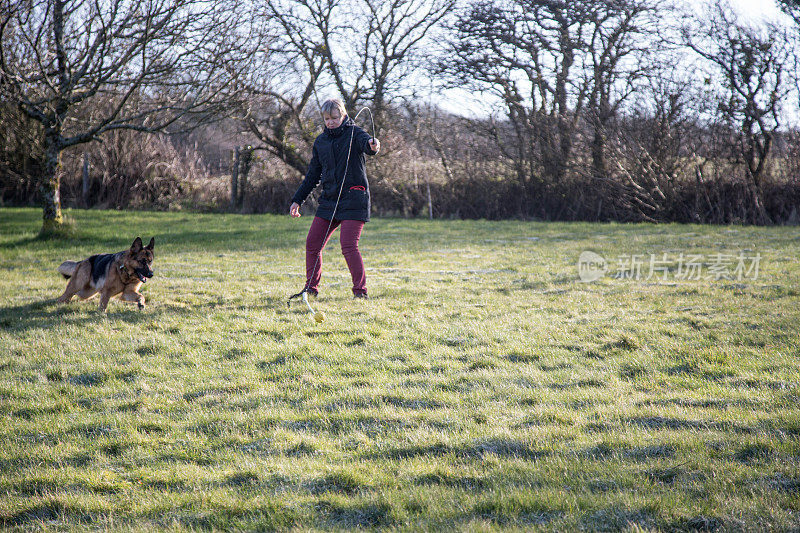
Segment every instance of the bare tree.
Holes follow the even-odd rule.
[[[44,154],[40,191],[43,201],[43,231],[57,229],[62,223],[59,190],[61,152],[69,147],[99,139],[105,132],[122,129],[150,132],[164,131],[181,121],[185,124],[209,117],[212,111],[219,111],[237,71],[246,67],[249,54],[239,49],[240,35],[231,35],[228,28],[243,28],[232,23],[237,13],[221,0],[0,0],[0,94],[42,127]]]
[[[252,69],[240,81],[242,87],[250,97],[243,102],[240,114],[246,130],[260,141],[253,149],[267,151],[301,174],[307,170],[309,145],[314,140],[316,112],[308,114],[306,108],[315,95],[316,86],[325,66],[324,40],[317,28],[329,31],[333,10],[339,4],[337,0],[291,0],[287,1],[265,1],[257,7],[257,15],[263,22],[259,29],[267,48],[259,56]]]
[[[439,72],[450,76],[450,86],[460,86],[491,94],[502,102],[509,127],[498,121],[488,133],[496,138],[498,148],[512,164],[517,178],[529,193],[563,183],[571,166],[583,116],[589,117],[594,133],[592,150],[595,172],[604,178],[606,173],[604,157],[606,128],[621,104],[634,89],[634,81],[643,69],[641,57],[653,44],[647,40],[653,26],[656,4],[648,0],[629,0],[573,2],[546,0],[479,0],[460,12],[451,28],[449,51],[439,63]]]
[[[628,213],[632,220],[644,220],[654,222],[681,220],[700,222],[708,221],[704,210],[714,208],[703,198],[695,198],[694,205],[687,205],[682,195],[685,176],[691,175],[691,168],[696,162],[696,157],[691,157],[693,143],[700,137],[695,119],[696,115],[692,106],[693,92],[687,89],[687,81],[674,65],[650,72],[645,83],[640,85],[625,115],[621,118],[613,139],[609,143],[610,151],[609,163],[619,178],[615,180],[615,195],[600,199],[618,206],[620,212]],[[705,185],[698,182],[698,189]]]
[[[685,43],[711,67],[707,74],[711,87],[719,87],[716,98],[718,117],[736,133],[732,138],[737,159],[744,164],[753,207],[755,211],[754,222],[761,224],[770,223],[763,201],[763,179],[775,133],[779,128],[782,115],[782,104],[789,91],[787,80],[790,57],[785,29],[773,24],[758,27],[746,26],[739,22],[731,6],[722,0],[717,0],[700,27],[684,29]]]
[[[318,88],[333,87],[342,97],[351,115],[358,105],[369,103],[374,113],[377,127],[381,126],[388,106],[400,97],[413,95],[413,76],[419,71],[428,37],[453,6],[456,0],[273,0],[262,5],[262,16],[271,22],[264,30],[270,43],[269,60],[248,79],[248,87],[252,94],[260,96],[250,102],[244,114],[247,129],[263,143],[255,148],[268,151],[302,174],[307,170],[308,147],[318,130],[318,110],[307,110],[310,103],[319,103]]]
[[[537,165],[555,182],[563,180],[573,147],[574,134],[579,114],[585,102],[587,87],[575,73],[575,57],[586,38],[587,14],[583,3],[552,2],[532,0],[480,0],[461,11],[452,25],[449,46],[439,63],[439,73],[450,76],[450,87],[464,87],[476,92],[485,92],[501,101],[510,126],[508,131],[492,120],[488,134],[494,137],[501,152],[512,163],[518,180],[527,188],[538,174]]]
[[[660,52],[664,41],[658,38],[658,15],[663,15],[666,10],[650,0],[615,0],[595,4],[591,12],[591,23],[592,33],[588,52],[590,57],[591,79],[586,112],[592,131],[591,149],[593,174],[598,179],[608,179],[608,173],[605,154],[610,122],[618,115],[623,104],[638,90],[637,82],[647,76],[654,63],[648,56]]]
[[[338,43],[326,41],[324,49],[329,73],[349,109],[354,109],[359,102],[370,102],[378,124],[383,123],[387,105],[398,96],[413,97],[415,93],[414,88],[417,84],[413,77],[421,71],[421,63],[429,58],[427,51],[430,41],[429,37],[455,5],[455,0],[361,0],[348,4],[343,19],[349,21],[338,35]]]

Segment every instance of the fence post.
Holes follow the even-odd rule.
[[[238,182],[239,160],[239,147],[237,146],[232,152],[231,179],[231,194],[230,198],[231,210],[235,210],[237,205],[238,195]]]
[[[433,220],[432,201],[430,185],[430,179],[429,176],[426,180],[427,192],[428,205],[429,211],[429,216],[430,220]]]
[[[89,176],[89,156],[88,152],[84,152],[83,168],[82,181],[82,202],[84,207],[88,207],[89,191],[90,187]]]

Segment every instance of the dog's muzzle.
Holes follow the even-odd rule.
[[[142,283],[146,283],[148,278],[152,278],[154,274],[152,270],[146,269],[139,269],[135,269],[135,273],[137,277]]]

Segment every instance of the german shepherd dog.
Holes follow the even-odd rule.
[[[58,303],[68,303],[76,293],[81,299],[87,299],[100,292],[99,311],[105,311],[110,298],[121,294],[120,299],[130,302],[136,302],[140,310],[145,308],[145,297],[137,291],[154,274],[152,269],[154,238],[144,248],[141,238],[137,237],[129,250],[123,251],[113,254],[98,254],[81,261],[65,261],[56,269],[69,281],[64,292],[58,299]]]

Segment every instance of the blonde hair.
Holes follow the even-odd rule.
[[[344,117],[347,113],[344,104],[340,99],[336,98],[332,98],[327,100],[323,102],[320,109],[322,114],[327,113],[330,115],[334,109],[339,110],[340,116]]]

